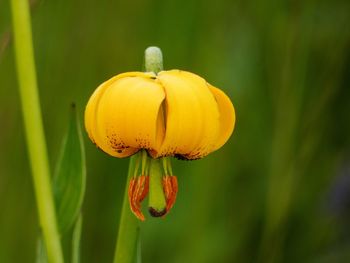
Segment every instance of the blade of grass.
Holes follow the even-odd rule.
[[[136,246],[136,253],[134,262],[137,263],[142,263],[142,259],[141,244],[141,238],[140,229],[138,226],[137,233],[138,231]]]
[[[41,116],[40,102],[38,93],[32,41],[31,25],[28,0],[11,0],[11,4],[15,44],[15,51],[20,94],[29,155],[39,216],[48,257],[50,263],[63,263],[63,257],[57,225],[55,208],[54,203],[51,185],[49,164],[43,127]]]
[[[79,216],[75,224],[75,225],[72,237],[72,257],[71,262],[74,263],[80,263],[80,246],[82,227],[82,216],[80,213]]]

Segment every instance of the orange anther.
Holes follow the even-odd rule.
[[[138,218],[143,221],[146,219],[141,211],[141,203],[144,199],[148,192],[149,184],[149,180],[148,176],[146,176],[142,175],[135,178],[132,178],[129,185],[128,192],[130,207],[132,211],[135,215]]]
[[[166,200],[166,206],[167,214],[173,206],[175,202],[178,190],[178,184],[177,177],[175,176],[164,176],[163,179],[163,188]]]

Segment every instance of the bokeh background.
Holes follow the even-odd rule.
[[[76,102],[82,121],[84,107],[90,95],[99,83],[120,72],[142,70],[144,48],[155,44],[163,49],[165,69],[177,68],[195,72],[222,89],[231,97],[237,111],[237,124],[233,136],[222,149],[199,161],[174,161],[173,169],[178,176],[180,187],[177,203],[166,219],[148,218],[141,226],[143,262],[197,263],[254,262],[302,262],[319,263],[350,262],[350,29],[350,1],[302,0],[297,1],[257,0],[250,1],[228,0],[204,1],[195,0],[67,1],[31,0],[33,34],[40,94],[51,168],[55,165],[61,141],[67,127],[70,103]],[[38,221],[24,136],[15,69],[9,0],[0,0],[0,263],[21,263],[34,262],[38,228]],[[87,156],[87,190],[83,210],[84,218],[82,252],[82,262],[112,262],[128,163],[128,159],[114,159],[97,150],[84,133]]]

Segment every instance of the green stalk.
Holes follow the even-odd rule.
[[[12,14],[15,43],[15,50],[20,94],[25,128],[32,173],[40,223],[42,229],[48,257],[50,263],[63,263],[63,257],[57,226],[55,209],[52,192],[47,152],[45,139],[41,114],[40,104],[37,86],[36,74],[32,42],[31,26],[29,8],[27,0],[11,0]]]
[[[119,227],[116,247],[114,259],[114,263],[133,263],[136,259],[138,243],[139,229],[138,220],[132,213],[129,206],[128,195],[128,185],[131,178],[133,177],[137,155],[135,155],[130,158],[130,161],[123,202]],[[153,72],[157,73],[163,69],[162,53],[160,49],[156,47],[148,47],[145,52],[145,70],[148,72]],[[143,154],[141,152],[137,154]]]
[[[128,199],[128,184],[130,180],[134,174],[136,160],[139,156],[136,156],[142,153],[138,153],[130,158],[129,167],[124,196],[118,234],[116,248],[115,252],[114,263],[133,263],[135,259],[136,252],[137,246],[138,230],[139,226],[138,224],[138,220],[132,212],[131,212]]]

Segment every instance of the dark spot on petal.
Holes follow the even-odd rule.
[[[187,160],[185,161],[191,160],[187,158],[183,155],[179,154],[175,154],[174,157],[179,160]]]

